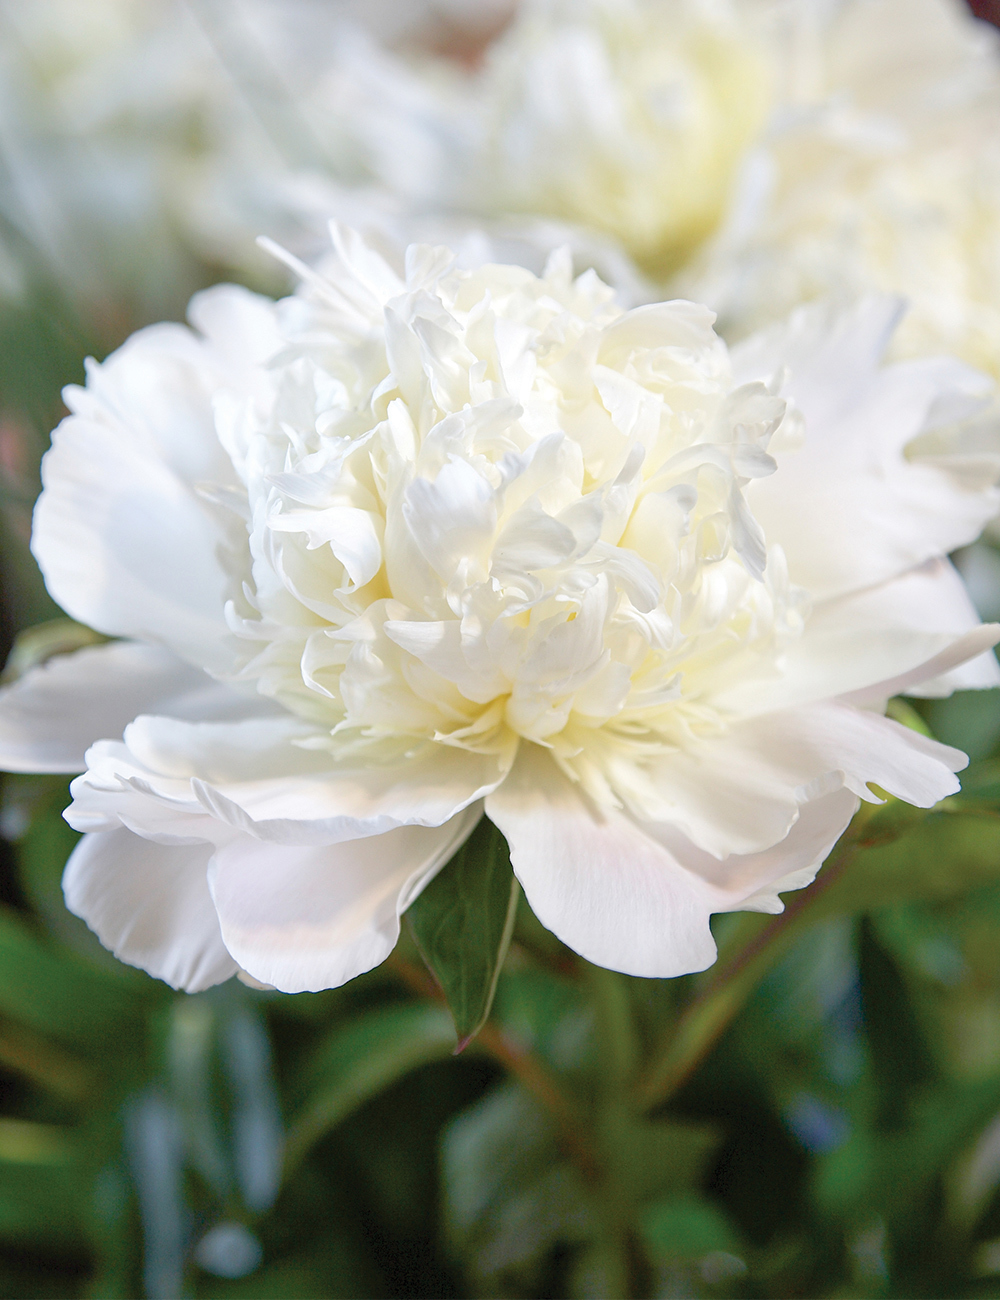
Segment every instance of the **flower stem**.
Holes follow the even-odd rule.
[[[594,1008],[599,1060],[593,1124],[600,1166],[592,1185],[593,1202],[599,1229],[595,1247],[600,1266],[602,1295],[625,1298],[635,1295],[631,1219],[633,1206],[629,1187],[623,1182],[620,1153],[613,1149],[634,1105],[630,1090],[640,1055],[628,980],[619,973],[580,961]]]
[[[65,1100],[77,1102],[93,1096],[97,1081],[86,1064],[28,1029],[2,1017],[0,1021],[0,1062],[4,1067],[28,1078]]]
[[[632,1078],[638,1061],[639,1050],[627,979],[616,972],[581,961],[594,1006],[601,1052],[601,1075],[602,1093],[613,1095],[619,1094]]]
[[[536,1056],[506,1036],[494,1022],[489,1019],[466,1049],[484,1053],[517,1079],[528,1092],[546,1108],[558,1131],[561,1146],[590,1182],[597,1176],[598,1162],[592,1147],[585,1135],[585,1126],[578,1106]],[[431,976],[414,963],[394,953],[387,960],[386,964],[411,991],[442,1003],[446,1002],[443,993]]]

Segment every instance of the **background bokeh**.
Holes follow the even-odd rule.
[[[600,1009],[613,1002],[630,1038],[619,1050],[652,1061],[646,1075],[657,1143],[621,1136],[623,1169],[644,1191],[635,1210],[630,1282],[635,1294],[655,1296],[1000,1296],[1000,692],[930,702],[911,720],[972,755],[962,806],[871,837],[860,869],[789,919],[760,962],[745,945],[771,918],[725,917],[717,929],[723,954],[743,948],[730,1005],[719,1002],[717,975],[607,983],[539,927],[522,902],[489,1031],[455,1059],[453,1030],[407,934],[394,960],[340,991],[286,996],[230,984],[191,998],[115,961],[61,902],[60,872],[76,837],[59,816],[68,799],[64,779],[0,776],[0,1296],[390,1297],[603,1295],[602,1260],[593,1245],[584,1160],[544,1097],[549,1083],[588,1106],[610,1068]],[[10,671],[71,645],[81,632],[61,622],[27,550],[40,458],[62,410],[59,390],[150,318],[181,310],[188,292],[228,272],[206,254],[163,268],[129,293],[73,292],[30,236],[5,224],[3,246],[15,255],[18,289],[0,297],[0,660],[17,644]],[[989,538],[958,559],[985,616],[1000,615],[1000,553]],[[697,1049],[657,1064],[656,1045],[670,1025],[697,1027]],[[976,0],[977,13],[1000,22],[995,0]],[[240,272],[254,283],[275,276],[262,265]]]

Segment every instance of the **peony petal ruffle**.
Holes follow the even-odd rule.
[[[716,950],[709,925],[711,913],[748,907],[752,910],[780,911],[777,888],[800,888],[813,876],[854,813],[858,801],[849,792],[837,791],[807,806],[785,841],[763,854],[718,861],[693,847],[675,828],[638,823],[620,811],[598,809],[538,746],[524,746],[508,780],[486,800],[487,813],[508,839],[515,871],[539,920],[587,960],[631,975],[664,978],[706,969],[715,960]]]
[[[717,737],[692,744],[649,765],[650,795],[644,806],[631,809],[640,819],[673,823],[697,846],[719,858],[763,852],[783,840],[798,817],[800,805],[844,787],[868,802],[875,798],[867,786],[872,782],[892,795],[920,807],[928,807],[960,789],[954,773],[967,766],[967,756],[878,715],[836,703],[824,703],[755,718],[734,725]]]
[[[202,673],[161,648],[130,642],[114,642],[54,657],[0,691],[0,770],[25,772],[78,773],[86,769],[85,752],[97,739],[120,736],[126,726],[139,712],[170,711],[186,697],[201,713],[204,693],[225,692]]]
[[[240,837],[215,852],[211,870],[212,890],[226,946],[243,969],[258,980],[285,992],[315,991],[339,986],[383,961],[398,942],[401,914],[471,833],[483,810],[476,804],[439,827],[406,826],[381,835],[334,845],[288,847]]]
[[[746,497],[771,546],[780,544],[787,558],[791,579],[821,600],[881,583],[975,539],[1000,505],[995,483],[1000,466],[994,456],[962,462],[904,452],[919,434],[943,427],[981,406],[991,387],[986,377],[953,360],[944,358],[908,362],[877,368],[900,309],[896,299],[873,298],[836,317],[822,307],[801,308],[788,323],[757,336],[733,351],[734,370],[743,379],[767,378],[786,367],[790,375],[782,390],[805,414],[805,440],[800,448],[777,453],[778,473],[750,484]]]

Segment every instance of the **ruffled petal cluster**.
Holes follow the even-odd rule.
[[[334,987],[385,958],[397,939],[400,915],[486,813],[509,840],[514,868],[538,917],[586,958],[636,975],[666,976],[704,968],[715,958],[708,916],[734,909],[781,910],[780,891],[806,885],[873,786],[924,807],[955,791],[964,756],[880,716],[891,693],[996,685],[995,626],[982,627],[946,554],[974,538],[997,508],[997,461],[965,449],[963,430],[989,397],[989,381],[955,361],[881,363],[900,310],[892,300],[871,300],[847,315],[811,311],[729,353],[705,308],[679,301],[624,310],[592,271],[574,280],[566,252],[554,254],[541,277],[511,265],[460,269],[446,248],[411,246],[402,277],[350,230],[335,228],[335,256],[279,304],[227,286],[196,296],[187,326],[144,329],[65,395],[70,410],[45,460],[32,546],[53,595],[71,616],[117,640],[49,661],[0,695],[0,761],[10,769],[79,772],[67,818],[84,836],[66,868],[66,898],[118,955],[179,986],[197,990],[239,971],[285,991]]]

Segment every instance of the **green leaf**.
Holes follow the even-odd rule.
[[[664,1260],[694,1258],[711,1252],[720,1251],[738,1254],[743,1248],[738,1234],[720,1208],[708,1201],[696,1196],[659,1200],[649,1205],[642,1213],[640,1222],[644,1241],[654,1258]]]
[[[54,657],[108,642],[108,638],[69,618],[59,618],[42,622],[19,633],[0,677],[0,683],[14,682],[32,669],[47,662]]]
[[[537,1294],[537,1273],[554,1247],[590,1241],[598,1231],[591,1198],[578,1170],[561,1156],[557,1136],[550,1119],[538,1102],[517,1084],[509,1082],[496,1087],[450,1122],[442,1138],[443,1212],[446,1238],[453,1257],[462,1261],[476,1283],[477,1294],[510,1294],[509,1283],[514,1282],[516,1294]]]
[[[88,966],[40,937],[12,909],[0,909],[0,1016],[91,1053],[109,1053],[107,1063],[121,1062],[123,1046],[143,1052],[145,1037],[139,1000],[133,997],[131,989],[114,978]]]
[[[955,810],[934,811],[890,841],[862,849],[842,874],[818,898],[812,916],[856,914],[900,902],[916,900],[943,900],[958,897],[983,884],[1000,881],[1000,816],[986,809],[980,812],[957,805]]]
[[[641,1201],[653,1195],[680,1194],[702,1182],[709,1160],[721,1142],[721,1133],[712,1125],[680,1120],[645,1120],[613,1107],[606,1112],[601,1128],[602,1147],[617,1183],[629,1200]]]
[[[332,1032],[315,1053],[300,1078],[298,1091],[302,1099],[289,1131],[285,1155],[286,1172],[298,1163],[312,1144],[354,1110],[417,1067],[451,1055],[455,1035],[447,1012],[438,1006],[416,1003],[380,1008]]]
[[[514,925],[518,892],[505,839],[489,819],[483,817],[470,837],[446,867],[430,882],[406,913],[421,954],[443,990],[454,1020],[460,1052],[481,1028],[489,1014]]]

